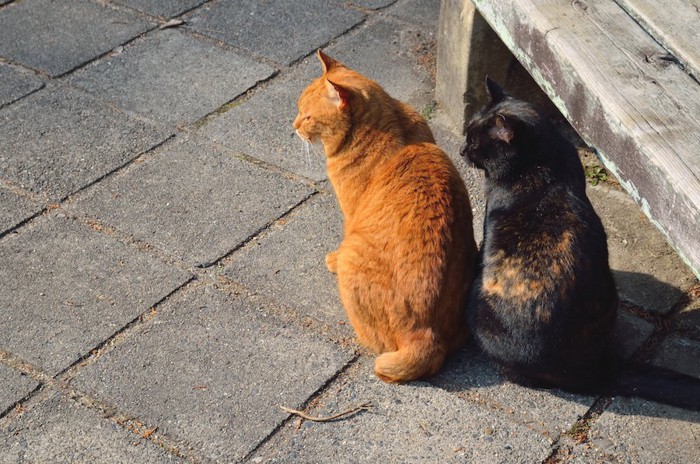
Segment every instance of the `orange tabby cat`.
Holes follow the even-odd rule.
[[[473,236],[471,207],[464,184],[451,161],[436,145],[427,123],[415,110],[391,97],[376,83],[319,51],[318,56],[323,66],[323,75],[311,83],[300,96],[294,126],[298,135],[308,142],[322,142],[327,159],[327,169],[344,217],[344,237],[339,248],[326,256],[327,269],[337,274],[341,299],[360,342],[381,355],[376,360],[374,369],[377,376],[388,382],[406,381],[436,374],[448,354],[456,350],[466,341],[467,333],[462,311],[472,278],[476,247]]]

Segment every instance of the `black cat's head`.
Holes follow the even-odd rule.
[[[513,98],[491,78],[487,76],[486,85],[491,101],[469,122],[465,140],[460,149],[460,155],[477,168],[484,170],[489,177],[496,177],[517,171],[521,167],[532,164],[540,151],[538,146],[543,119],[533,107],[527,103]]]

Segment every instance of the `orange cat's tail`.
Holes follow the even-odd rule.
[[[383,353],[375,360],[374,372],[383,381],[392,383],[409,381],[436,374],[444,362],[446,355],[446,350],[443,344],[437,342],[431,330],[421,333],[415,333],[396,351]]]

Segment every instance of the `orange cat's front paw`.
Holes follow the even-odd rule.
[[[335,274],[337,271],[337,258],[338,252],[337,250],[327,254],[325,258],[325,262],[327,267],[330,272]]]

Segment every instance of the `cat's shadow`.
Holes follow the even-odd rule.
[[[570,393],[557,389],[535,389],[514,384],[505,379],[498,370],[478,348],[474,342],[470,341],[467,346],[449,358],[439,374],[430,379],[429,383],[453,393],[468,397],[478,397],[480,401],[493,408],[500,409],[514,410],[516,414],[531,417],[539,411],[545,411],[556,418],[558,413],[550,408],[567,408],[566,402],[572,402],[590,408],[598,397]],[[673,419],[700,424],[700,412],[687,410],[647,401],[637,398],[628,398],[616,397],[606,409],[606,414],[633,415]],[[615,339],[618,344],[617,351],[622,357],[629,358],[648,341],[656,329],[653,324],[621,308],[619,312]],[[633,279],[637,284],[657,288],[666,293],[680,295],[682,292],[678,288],[659,281],[651,275],[621,271],[614,271],[616,277],[621,276],[626,280]],[[540,403],[537,408],[528,407],[534,403]],[[560,414],[568,414],[563,409]],[[540,417],[544,423],[548,420]]]

